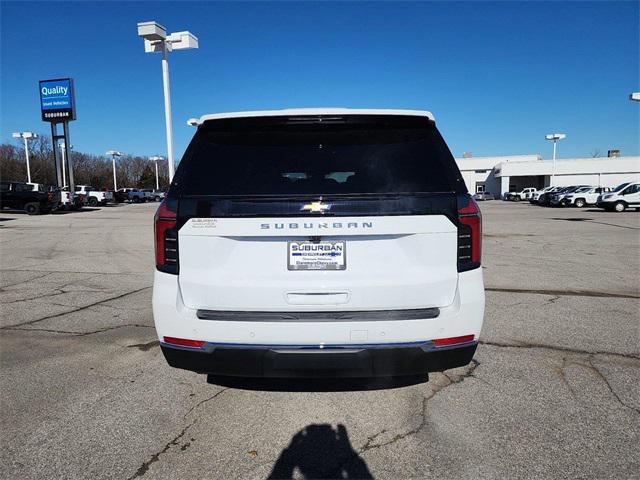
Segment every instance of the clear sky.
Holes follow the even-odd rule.
[[[170,31],[190,30],[200,38],[200,49],[171,53],[170,61],[176,158],[180,157],[194,131],[185,123],[188,118],[214,112],[292,107],[334,106],[426,109],[433,111],[440,129],[456,157],[469,150],[476,156],[539,153],[549,158],[552,147],[543,139],[545,133],[562,132],[569,136],[559,144],[559,157],[589,156],[596,149],[620,148],[623,155],[639,155],[640,103],[628,101],[629,93],[639,90],[639,2],[523,2],[324,3],[104,2],[1,2],[1,110],[0,141],[9,141],[12,131],[27,130],[48,133],[49,127],[40,120],[37,83],[41,78],[74,77],[79,118],[71,125],[71,140],[77,150],[102,154],[109,148],[140,155],[166,154],[160,56],[145,53],[135,30],[137,21],[157,20]]]

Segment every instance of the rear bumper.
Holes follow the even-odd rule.
[[[435,309],[383,311],[337,311],[336,307],[324,308],[297,306],[292,312],[262,312],[200,311],[184,306],[177,275],[155,271],[153,313],[158,337],[161,342],[167,337],[205,341],[203,348],[191,348],[160,343],[169,364],[177,368],[223,375],[293,377],[318,376],[372,376],[411,375],[457,367],[469,363],[476,348],[475,342],[436,348],[431,340],[471,335],[477,340],[482,327],[485,301],[482,268],[459,273],[453,304]]]
[[[207,344],[201,349],[175,347],[162,343],[161,348],[168,363],[173,367],[204,373],[226,376],[284,378],[289,377],[309,378],[325,377],[380,377],[410,375],[419,375],[467,365],[474,355],[477,345],[475,341],[455,347],[437,348],[430,342],[399,345],[372,345],[319,348],[279,346],[252,346]]]

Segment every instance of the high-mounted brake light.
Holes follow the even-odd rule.
[[[458,271],[461,272],[471,270],[480,267],[481,263],[482,220],[480,210],[476,202],[471,196],[467,194],[458,198]]]
[[[448,346],[466,343],[471,342],[475,339],[475,335],[463,335],[465,336],[452,337],[432,340],[433,344],[437,347]]]
[[[196,348],[201,348],[206,342],[199,340],[184,339],[180,338],[163,336],[163,343],[180,346]]]
[[[158,270],[166,273],[177,274],[179,266],[178,261],[178,241],[177,218],[177,208],[175,208],[175,201],[165,199],[161,203],[156,213],[154,221],[155,231],[155,244],[156,266]]]

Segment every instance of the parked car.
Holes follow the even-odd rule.
[[[104,206],[109,202],[113,202],[113,194],[108,191],[103,191],[91,186],[85,185],[75,185],[75,191],[76,193],[84,196],[86,203],[90,206],[94,207],[99,205]]]
[[[479,208],[465,187],[464,180],[430,113],[404,110],[301,109],[204,116],[175,174],[176,180],[156,212],[153,316],[163,355],[171,366],[208,374],[270,377],[422,375],[468,364],[476,348],[484,314],[484,290],[481,263],[481,218]]]
[[[583,187],[564,196],[563,203],[566,206],[574,206],[578,208],[582,208],[586,205],[595,205],[600,195],[611,191],[610,187]]]
[[[611,192],[602,194],[597,201],[597,206],[608,211],[622,212],[630,208],[640,209],[640,182],[628,182],[620,185],[613,189]]]
[[[146,197],[143,191],[137,188],[123,188],[119,190],[119,191],[126,195],[127,201],[134,203],[146,202]]]
[[[533,204],[537,204],[541,195],[543,195],[549,192],[553,192],[557,190],[559,187],[548,186],[534,192],[533,193],[529,199],[529,202]]]
[[[546,192],[540,194],[538,198],[537,204],[543,206],[549,206],[553,195],[565,192],[569,187],[562,187],[556,186]]]
[[[159,190],[151,189],[143,189],[144,194],[147,199],[147,201],[155,201],[157,202],[162,200],[165,196],[165,192]]]
[[[549,203],[549,206],[556,207],[560,207],[565,206],[564,200],[567,195],[576,192],[577,190],[590,186],[582,185],[575,186],[570,186],[562,190],[556,192],[551,195]]]
[[[473,196],[475,200],[480,201],[494,200],[495,199],[494,195],[489,192],[478,192]]]
[[[530,198],[536,190],[536,189],[532,187],[528,187],[518,192],[508,192],[504,195],[504,199],[507,200],[517,201],[526,200]]]
[[[30,215],[43,214],[48,213],[57,205],[52,191],[41,191],[38,189],[34,189],[34,185],[22,182],[14,182],[2,181],[0,184],[0,209],[5,208],[9,208],[23,210]]]

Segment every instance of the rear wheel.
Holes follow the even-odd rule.
[[[40,204],[36,202],[32,202],[25,204],[25,205],[24,209],[27,214],[32,215],[36,215],[40,213],[41,209]]]
[[[626,204],[623,202],[622,202],[618,201],[620,202],[616,202],[614,206],[614,210],[617,212],[624,212],[626,209]]]
[[[88,203],[91,207],[95,207],[97,206],[99,202],[98,202],[97,198],[93,197],[90,197],[88,201]]]
[[[585,203],[585,200],[583,199],[576,199],[575,202],[575,206],[578,208],[580,208],[584,207]]]
[[[521,200],[520,196],[517,195],[513,197],[513,200],[517,202],[519,202]]]

